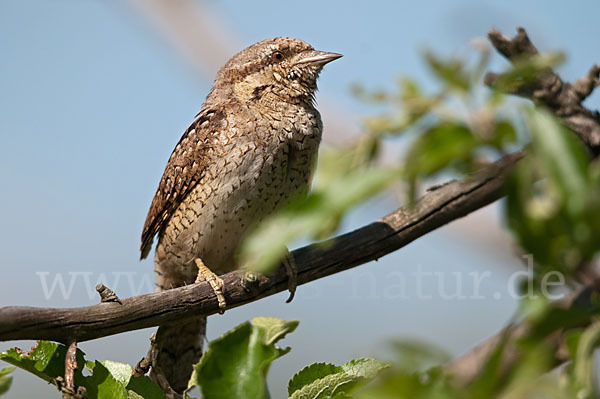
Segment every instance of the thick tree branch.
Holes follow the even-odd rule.
[[[320,244],[314,244],[292,252],[298,271],[298,283],[303,284],[375,260],[400,248],[443,225],[466,215],[493,202],[502,196],[502,186],[507,173],[524,154],[518,152],[505,157],[471,178],[452,182],[426,194],[411,208],[403,207],[378,221]],[[218,304],[208,283],[199,283],[175,289],[123,299],[120,303],[108,302],[86,307],[61,309],[12,306],[0,309],[0,340],[39,339],[67,342],[74,340],[80,342],[132,330],[167,324],[192,315],[210,315],[218,312]],[[226,300],[229,309],[288,289],[285,268],[280,268],[269,276],[249,275],[239,271],[224,275]]]

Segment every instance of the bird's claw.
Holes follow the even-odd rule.
[[[286,270],[286,273],[288,277],[288,290],[290,294],[285,303],[290,303],[293,299],[295,295],[297,284],[297,269],[295,261],[293,255],[288,251],[282,262]]]
[[[208,282],[216,296],[218,301],[219,313],[223,314],[226,308],[226,302],[225,298],[223,294],[224,285],[224,281],[214,273],[205,265],[201,259],[197,258],[195,262],[198,269],[198,274],[195,282]]]

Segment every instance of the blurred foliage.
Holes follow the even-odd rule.
[[[402,340],[394,339],[389,342],[389,352],[392,356],[394,368],[407,373],[412,373],[425,371],[440,364],[442,364],[450,360],[450,355],[441,348],[420,341],[412,340]]]
[[[598,240],[600,230],[600,166],[592,161],[581,143],[572,133],[562,126],[548,113],[542,110],[530,110],[526,114],[531,140],[530,155],[519,164],[508,185],[506,215],[510,228],[517,236],[520,244],[525,251],[532,254],[537,264],[545,271],[557,270],[571,277],[577,270],[593,260],[598,251]]]
[[[2,395],[8,391],[12,383],[12,375],[9,374],[16,369],[14,368],[16,367],[5,367],[1,369],[0,370],[0,395]]]
[[[600,313],[599,299],[586,297],[590,302],[580,303],[576,301],[570,309],[563,309],[545,305],[526,320],[528,328],[521,335],[507,335],[503,337],[471,381],[459,383],[452,374],[444,369],[445,358],[438,359],[438,363],[424,370],[414,364],[436,358],[437,350],[430,345],[409,343],[406,347],[410,356],[400,353],[389,372],[383,374],[372,383],[355,393],[355,399],[437,398],[441,399],[516,398],[546,398],[550,399],[583,398],[598,398],[593,352],[600,338],[600,324],[595,321]],[[554,338],[561,329],[567,338],[571,362],[559,368],[560,360],[556,358],[557,346]],[[510,361],[510,367],[505,366]]]

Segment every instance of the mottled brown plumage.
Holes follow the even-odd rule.
[[[183,134],[171,155],[150,208],[142,233],[141,259],[146,258],[151,248],[154,236],[168,223],[169,219],[182,201],[203,175],[208,159],[208,153],[212,144],[208,135],[212,131],[218,131],[218,126],[214,126],[223,116],[222,112],[215,117],[216,110],[203,110],[198,114],[196,119],[190,127]]]
[[[215,83],[196,119],[183,135],[170,157],[150,208],[142,233],[141,258],[148,256],[154,236],[158,235],[155,263],[156,287],[161,290],[195,282],[198,270],[194,262],[198,258],[215,273],[220,274],[237,269],[236,254],[239,243],[249,229],[293,196],[307,191],[315,164],[322,128],[320,116],[314,105],[317,78],[323,65],[342,55],[317,51],[301,40],[289,38],[273,38],[254,44],[231,58],[218,73]],[[191,370],[191,365],[200,358],[205,325],[204,318],[196,318],[172,327],[161,327],[157,335],[158,349],[152,368],[155,380],[166,379],[177,392],[185,389]]]

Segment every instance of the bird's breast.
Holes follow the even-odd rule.
[[[249,118],[244,125],[228,117],[224,134],[219,136],[219,149],[208,166],[203,177],[174,213],[161,236],[157,247],[156,266],[164,273],[169,270],[179,270],[188,275],[182,279],[194,281],[195,275],[194,259],[199,256],[215,273],[224,273],[236,269],[235,255],[240,242],[248,230],[294,196],[307,191],[316,162],[322,128],[319,113],[295,111],[292,115],[284,115],[272,118]]]

